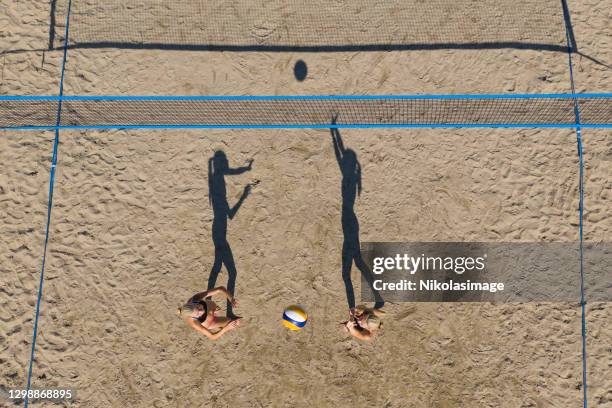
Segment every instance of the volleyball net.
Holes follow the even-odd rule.
[[[92,0],[52,0],[51,14],[50,43],[67,51],[71,47],[163,48],[217,50],[269,50],[324,51],[437,48],[522,47],[571,51],[573,39],[568,10],[563,0],[454,0],[390,0],[373,2],[369,0],[312,0],[307,4],[277,0],[252,0],[247,3],[225,0],[169,2],[162,0],[111,0],[103,2]],[[99,96],[14,96],[0,97],[0,129],[119,128],[254,128],[281,127],[288,128],[349,127],[577,127],[610,127],[612,122],[612,94],[594,94],[573,96],[568,94],[536,95],[510,95],[290,96]]]
[[[179,97],[163,96],[8,96],[0,97],[0,129],[111,128],[263,128],[394,127],[578,127],[576,109],[578,109],[581,127],[612,127],[612,94],[551,94],[547,95],[433,95],[411,96],[186,96]]]
[[[360,0],[311,0],[307,2],[289,2],[281,0],[253,0],[246,2],[219,0],[206,1],[198,0],[173,1],[157,0],[109,0],[102,2],[91,0],[72,0],[70,46],[189,48],[229,50],[259,49],[276,50],[304,50],[387,49],[491,47],[521,47],[541,49],[565,49],[566,41],[563,4],[560,0],[452,0],[390,0],[382,1]],[[53,0],[51,44],[56,47],[62,47],[65,18],[68,0]]]

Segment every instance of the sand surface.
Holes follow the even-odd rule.
[[[388,304],[383,332],[369,345],[347,338],[336,325],[348,315],[340,266],[342,245],[340,176],[328,130],[174,131],[64,131],[61,136],[52,222],[32,386],[77,388],[78,400],[65,406],[102,407],[177,407],[201,405],[215,407],[574,407],[582,405],[580,310],[577,304]],[[355,151],[362,166],[363,191],[356,205],[362,241],[574,241],[578,239],[578,164],[574,131],[557,129],[403,130],[342,130],[345,145]],[[383,52],[236,52],[154,49],[78,48],[69,51],[64,90],[66,95],[361,94],[569,92],[567,53],[526,49],[422,50]],[[53,133],[45,132],[1,132],[0,141],[0,390],[25,386],[43,241]],[[245,325],[212,343],[187,328],[175,315],[175,308],[195,292],[205,288],[215,254],[211,236],[212,211],[208,199],[208,159],[222,149],[233,167],[254,159],[252,172],[226,178],[229,204],[235,203],[247,182],[259,182],[229,225],[228,237],[238,268],[236,293]],[[49,3],[0,0],[1,68],[0,94],[58,94],[61,51],[48,51]],[[612,56],[609,0],[569,2],[578,46],[585,56],[574,55],[577,91],[612,92]],[[610,215],[612,148],[610,130],[585,130],[585,239],[592,242],[611,241],[612,222]],[[589,406],[612,407],[610,303],[587,305]],[[297,302],[306,306],[313,318],[301,333],[288,333],[278,322],[283,307]],[[295,81],[292,67],[299,58],[308,63],[308,78],[302,82]],[[161,17],[159,8],[152,7],[151,18]],[[228,275],[223,269],[218,284],[225,284]],[[352,275],[358,292],[358,271]],[[100,10],[101,23],[110,18]]]

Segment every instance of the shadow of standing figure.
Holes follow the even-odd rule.
[[[225,179],[225,175],[238,175],[251,170],[253,160],[251,159],[246,166],[231,169],[224,151],[216,151],[208,163],[209,201],[213,210],[212,238],[215,250],[215,258],[209,277],[207,290],[211,290],[215,287],[222,265],[226,267],[228,274],[227,290],[233,296],[234,294],[237,272],[231,248],[227,240],[227,220],[233,218],[250,192],[251,184],[246,185],[237,203],[231,208],[228,203]],[[231,302],[227,302],[227,316],[233,318],[238,317],[233,314]]]
[[[361,255],[359,235],[359,224],[354,209],[356,198],[362,191],[361,168],[356,154],[352,149],[345,149],[339,130],[335,128],[330,128],[335,155],[342,174],[342,208],[341,221],[344,238],[342,252],[342,276],[345,286],[348,305],[352,313],[355,307],[355,297],[351,277],[351,272],[353,261],[374,293],[376,303],[374,307],[378,309],[384,305],[384,301],[378,292],[373,287],[374,276]],[[336,122],[335,117],[332,124]]]

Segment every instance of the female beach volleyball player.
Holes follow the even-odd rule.
[[[361,340],[371,340],[376,334],[382,326],[381,316],[385,314],[382,310],[374,308],[370,309],[362,305],[358,305],[353,311],[348,321],[342,323],[344,330],[346,331],[354,337]]]
[[[236,328],[240,325],[240,318],[223,317],[215,316],[215,312],[218,310],[218,306],[210,298],[215,295],[222,294],[232,306],[236,306],[237,302],[233,295],[227,291],[225,287],[218,287],[211,290],[198,293],[193,296],[182,306],[178,310],[178,314],[182,317],[186,324],[210,339],[215,340],[219,338],[229,331]]]

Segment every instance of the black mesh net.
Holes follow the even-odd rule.
[[[280,97],[228,98],[146,98],[132,97],[122,98],[104,97],[93,99],[79,97],[65,98],[62,103],[60,127],[120,127],[157,126],[164,127],[215,126],[257,127],[266,126],[291,126],[318,127],[328,125],[335,116],[339,125],[365,126],[369,125],[388,126],[435,126],[450,125],[473,126],[509,126],[524,125],[535,126],[574,125],[576,121],[573,97],[544,96],[540,97],[468,97],[443,97],[422,99],[385,97],[366,98],[356,97],[323,97],[301,98]],[[0,100],[0,128],[52,127],[56,125],[59,103],[57,99],[22,99],[11,97]],[[580,109],[580,118],[583,125],[612,125],[612,96],[584,96],[577,99]]]
[[[163,0],[112,0],[101,2],[94,0],[72,0],[70,45],[132,47],[194,47],[216,49],[266,48],[270,49],[383,48],[480,47],[522,46],[540,48],[563,48],[566,43],[563,8],[560,0],[426,0],[311,0],[307,2],[290,2],[278,0],[254,0],[247,2],[216,0],[211,1],[193,0],[170,2]],[[56,46],[61,46],[68,0],[56,0],[53,12],[57,26],[53,28]]]

